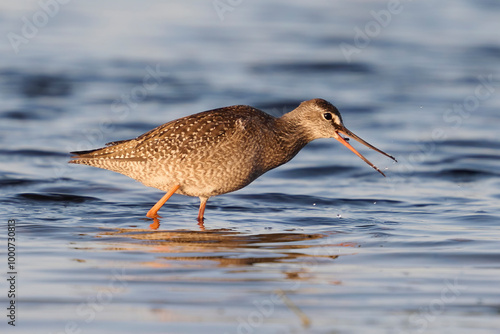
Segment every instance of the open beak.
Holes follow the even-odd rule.
[[[360,158],[377,171],[385,177],[385,174],[377,167],[368,160],[349,144],[339,133],[340,133],[353,139],[374,150],[388,157],[397,162],[397,160],[392,156],[384,152],[370,144],[365,141],[344,127],[336,131],[334,137],[336,139],[348,148]]]

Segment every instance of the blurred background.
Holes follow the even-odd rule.
[[[9,218],[17,221],[19,292],[18,324],[14,328],[2,320],[0,327],[10,333],[114,332],[185,333],[390,333],[493,333],[500,328],[499,248],[500,232],[499,130],[500,118],[500,2],[492,0],[428,1],[261,1],[221,0],[171,1],[21,0],[0,3],[0,206],[4,239]],[[149,231],[145,213],[163,194],[116,173],[88,167],[67,165],[70,151],[101,147],[108,141],[133,138],[167,121],[205,110],[236,104],[248,104],[278,116],[293,109],[302,101],[320,97],[338,106],[347,128],[398,159],[398,164],[358,146],[359,150],[387,174],[385,179],[332,139],[312,142],[292,162],[268,173],[243,190],[209,200],[204,232],[195,223],[198,199],[175,195],[162,209],[163,218],[159,231]],[[2,306],[9,303],[1,291]]]

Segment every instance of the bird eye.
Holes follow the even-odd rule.
[[[328,113],[324,113],[323,116],[326,120],[332,120],[332,114],[327,112]]]

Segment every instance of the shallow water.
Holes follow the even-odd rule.
[[[2,313],[2,333],[246,333],[496,333],[500,327],[500,236],[499,107],[500,47],[498,39],[500,6],[493,1],[404,2],[389,16],[386,1],[305,4],[298,1],[235,2],[219,16],[211,1],[159,2],[122,1],[120,6],[94,1],[61,4],[56,14],[15,49],[4,37],[0,67],[0,178],[2,242],[7,243],[7,220],[16,220],[17,327],[9,326]],[[209,199],[204,229],[196,224],[198,199],[174,195],[161,210],[160,228],[152,231],[145,213],[164,194],[120,175],[91,167],[67,165],[70,151],[100,147],[108,141],[131,138],[172,119],[209,109],[234,104],[250,104],[277,116],[294,108],[299,102],[316,97],[329,99],[341,110],[346,127],[398,159],[398,163],[355,145],[388,176],[382,177],[333,139],[312,142],[291,162],[268,173],[241,191]],[[24,16],[30,21],[43,9],[35,1],[0,6],[0,35],[22,34]],[[4,314],[9,301],[4,280],[0,297]]]

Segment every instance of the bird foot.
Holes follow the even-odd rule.
[[[204,220],[203,216],[200,220],[199,216],[197,219],[198,223],[198,227],[199,226],[201,231],[205,231]]]
[[[149,225],[150,229],[153,230],[157,230],[159,228],[160,224],[160,222],[158,218],[153,218],[153,223]]]

